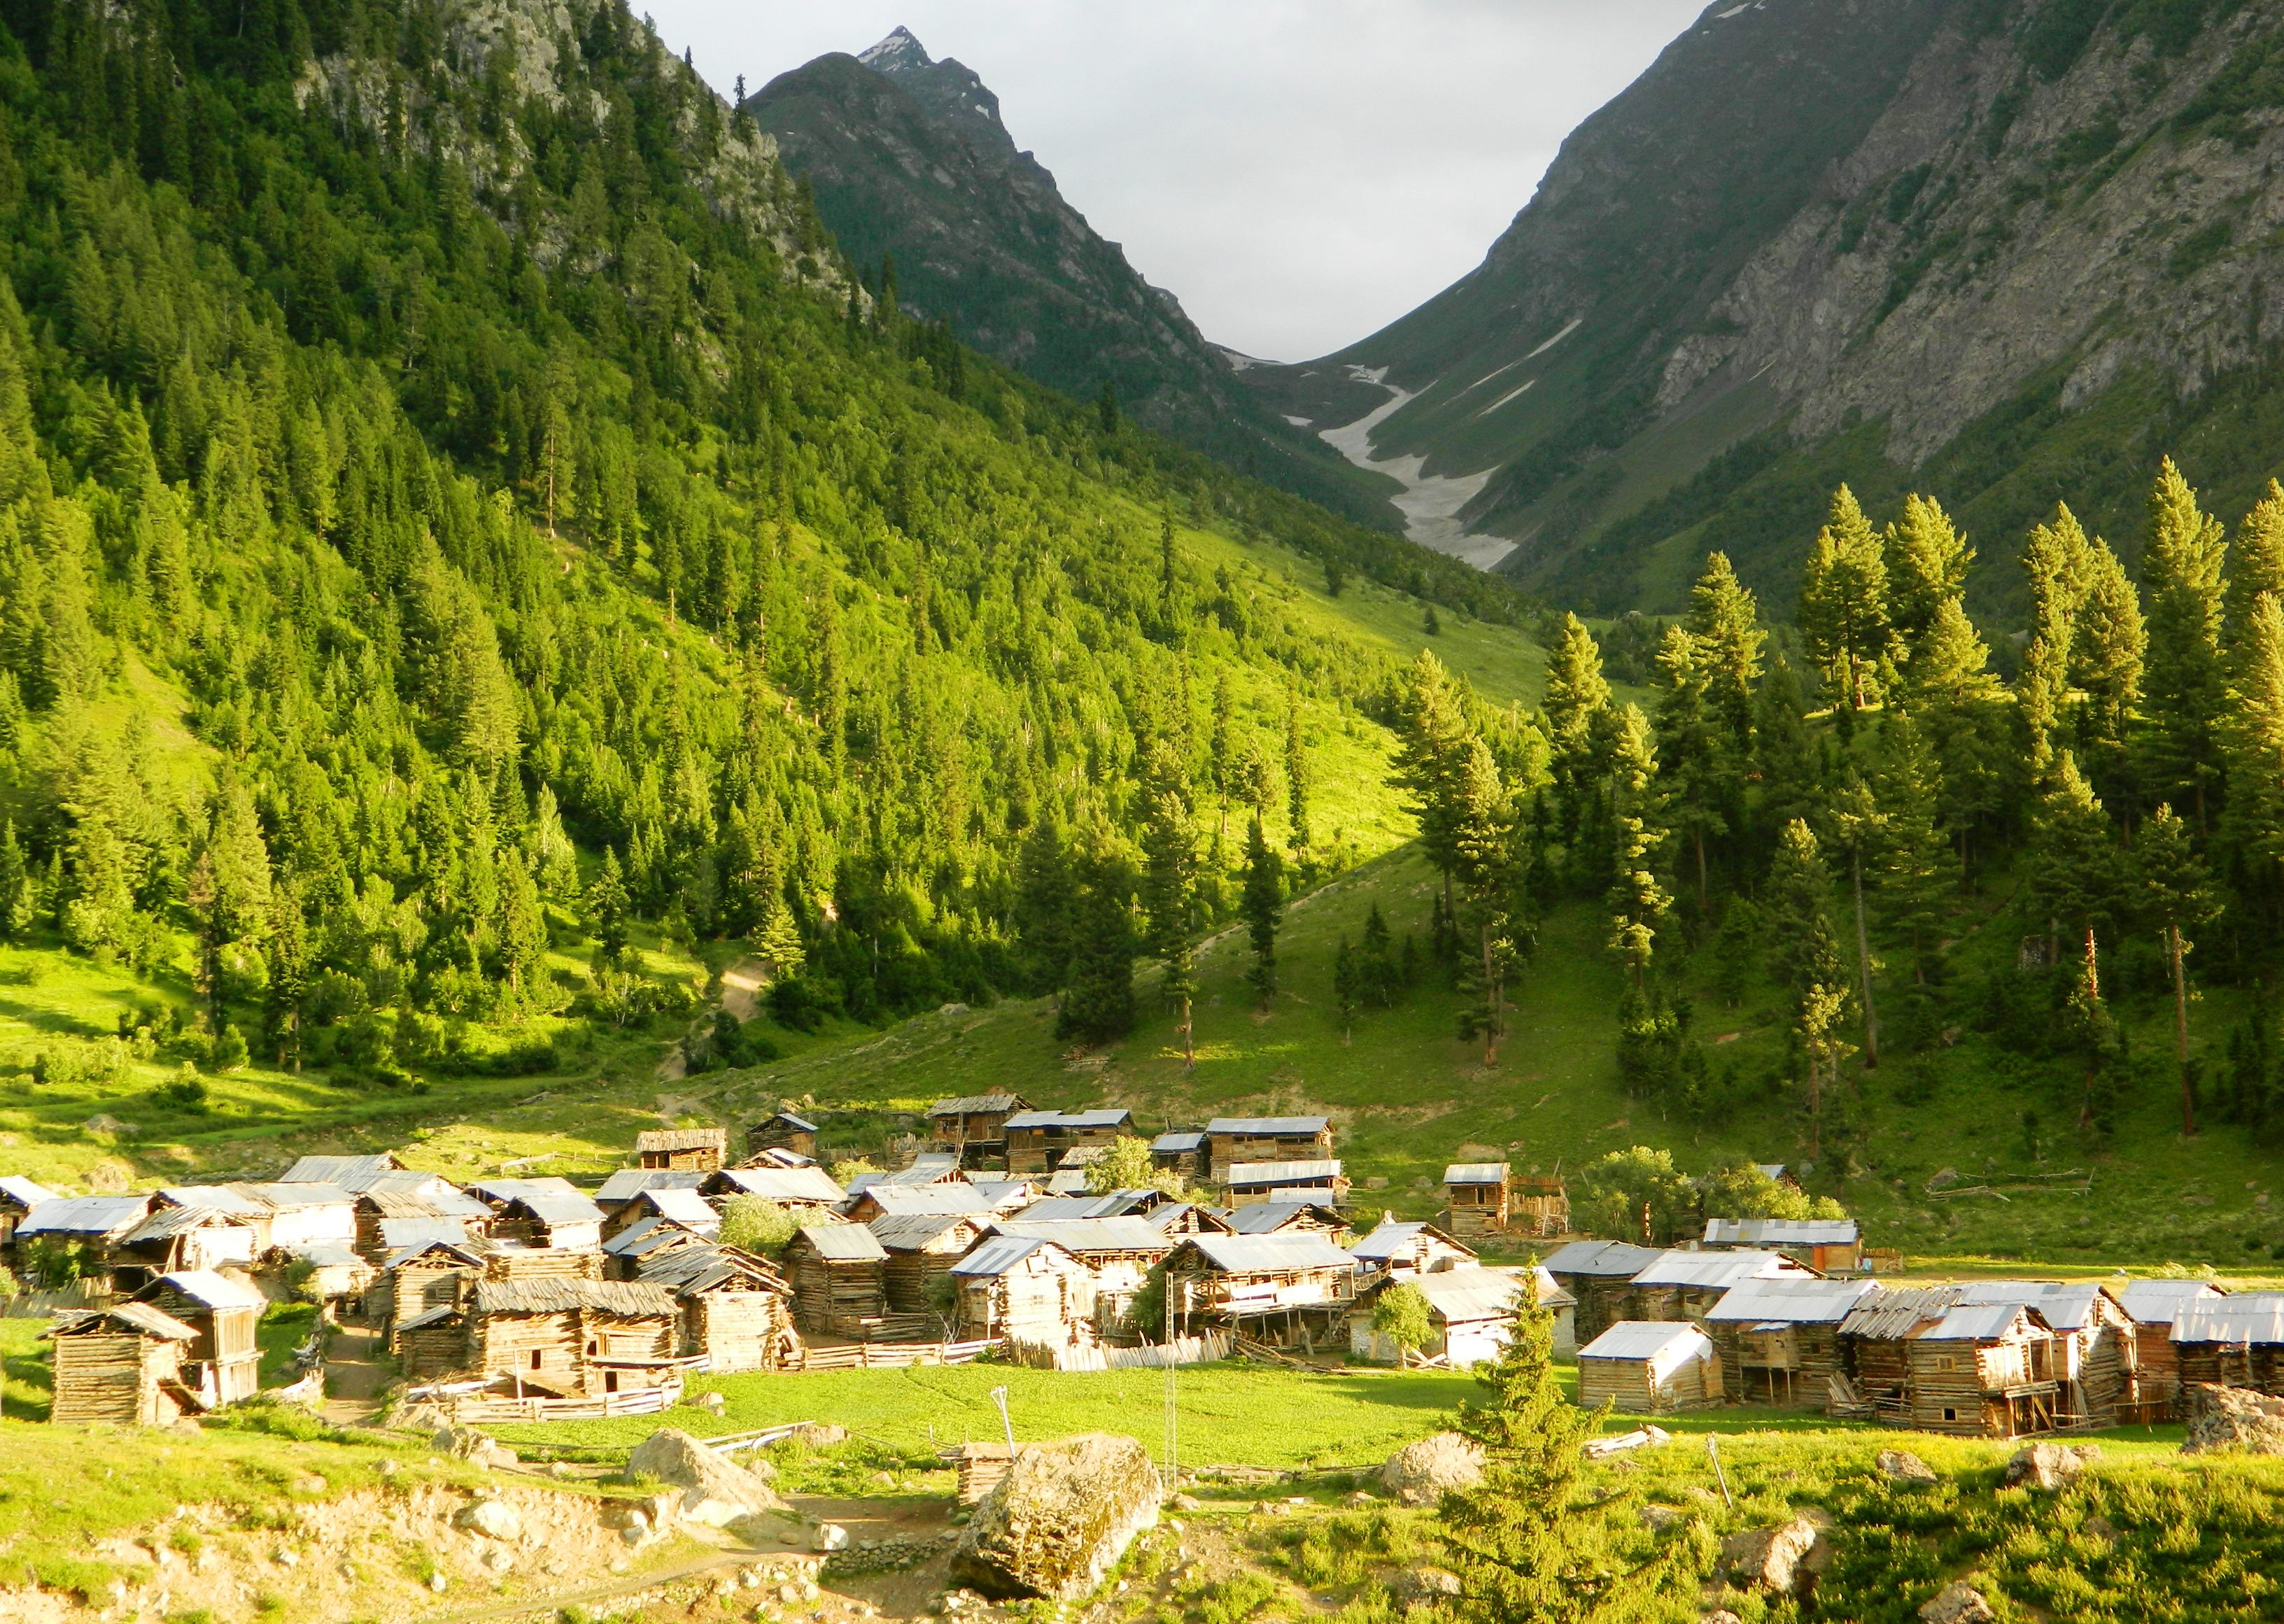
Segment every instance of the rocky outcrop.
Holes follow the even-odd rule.
[[[2187,1386],[2183,1392],[2183,1409],[2187,1432],[2182,1447],[2184,1453],[2238,1453],[2271,1456],[2284,1455],[2284,1399],[2243,1389],[2199,1383]]]
[[[1821,1537],[1818,1527],[1806,1519],[1797,1518],[1779,1526],[1743,1530],[1727,1536],[1722,1543],[1721,1569],[1731,1583],[1779,1596],[1794,1596],[1806,1588],[1811,1556],[1817,1551]]]
[[[1443,1493],[1471,1487],[1482,1480],[1485,1461],[1482,1447],[1462,1434],[1449,1432],[1435,1434],[1403,1448],[1389,1458],[1382,1467],[1379,1480],[1406,1506],[1434,1505]]]
[[[2042,1442],[2023,1447],[2009,1461],[2002,1479],[2006,1487],[2025,1487],[2047,1493],[2060,1488],[2100,1458],[2100,1446],[2092,1444],[2072,1446]]]
[[[1950,1584],[1919,1609],[1919,1617],[1928,1624],[1992,1624],[1998,1615],[1983,1594],[1973,1585],[1962,1581]]]
[[[684,1519],[719,1527],[763,1511],[785,1509],[784,1505],[768,1484],[678,1429],[666,1428],[653,1433],[633,1450],[627,1467],[630,1478],[647,1478],[684,1491],[678,1514]]]
[[[1938,1481],[1937,1474],[1919,1456],[1907,1451],[1883,1448],[1875,1458],[1875,1468],[1887,1479],[1900,1485],[1915,1487],[1931,1485]]]
[[[1083,1597],[1095,1589],[1138,1533],[1157,1522],[1162,1493],[1161,1479],[1144,1446],[1131,1438],[1097,1433],[1024,1447],[1003,1480],[979,1505],[951,1554],[953,1580],[994,1597],[1036,1597],[1065,1601]]]

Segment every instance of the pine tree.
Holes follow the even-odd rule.
[[[1488,746],[1476,739],[1452,787],[1461,929],[1469,949],[1466,980],[1476,999],[1464,1019],[1467,1034],[1483,1038],[1485,1066],[1497,1065],[1498,1047],[1506,1034],[1506,983],[1516,958],[1527,949],[1531,926],[1520,910],[1527,906],[1528,886],[1515,871],[1521,845],[1515,839],[1509,797]]]
[[[1160,544],[1160,614],[1164,634],[1169,641],[1179,641],[1185,621],[1178,601],[1178,575],[1176,535],[1171,499],[1169,496],[1162,503]]]
[[[1727,808],[1733,775],[1728,757],[1729,739],[1709,704],[1700,644],[1680,626],[1667,629],[1658,656],[1661,696],[1655,730],[1659,772],[1668,818],[1676,835],[1693,856],[1700,914],[1709,918],[1711,909],[1708,845],[1731,831]]]
[[[2074,724],[2075,750],[2083,770],[2112,800],[2124,800],[2131,796],[2128,754],[2129,730],[2140,707],[2147,636],[2139,593],[2113,551],[2097,537],[2088,548],[2087,589],[2071,642],[2071,684],[2085,695]]]
[[[1838,844],[1847,855],[1853,912],[1858,971],[1856,990],[1862,1015],[1866,1070],[1875,1070],[1879,1063],[1877,1009],[1872,979],[1873,969],[1865,876],[1868,860],[1886,838],[1886,816],[1868,785],[1859,777],[1851,776],[1834,799],[1830,819]]]
[[[1818,839],[1804,819],[1794,819],[1782,830],[1761,910],[1773,972],[1796,1001],[1813,987],[1845,987],[1843,961],[1829,915],[1831,880]]]
[[[2067,505],[2061,505],[2052,521],[2033,528],[2023,558],[2031,594],[2033,615],[2030,637],[2016,692],[2030,734],[2030,763],[2034,776],[2044,777],[2057,750],[2064,747],[2072,649],[2078,615],[2091,586],[2092,549],[2078,522]]]
[[[1098,827],[1071,852],[1070,968],[1056,1027],[1057,1036],[1096,1046],[1122,1037],[1130,1031],[1137,1017],[1131,972],[1135,949],[1129,901],[1132,888],[1130,873],[1107,830]]]
[[[1276,943],[1283,914],[1282,863],[1277,853],[1267,842],[1257,811],[1249,824],[1240,911],[1246,922],[1255,960],[1246,980],[1259,1000],[1259,1008],[1264,1014],[1270,1011],[1277,988]]]
[[[1143,902],[1146,932],[1144,946],[1164,967],[1160,995],[1175,1011],[1185,1071],[1194,1066],[1193,1003],[1196,990],[1190,941],[1195,925],[1198,868],[1193,809],[1189,802],[1187,777],[1171,746],[1162,740],[1152,747],[1145,785]]]
[[[1421,851],[1443,878],[1446,903],[1450,899],[1458,862],[1453,800],[1457,778],[1474,742],[1457,689],[1438,659],[1424,650],[1411,668],[1404,718],[1394,765],[1393,782],[1406,793],[1420,826]]]
[[[1916,494],[1907,496],[1898,519],[1888,527],[1883,539],[1883,559],[1892,623],[1905,647],[1907,670],[1921,662],[1928,636],[1944,605],[1959,604],[1975,554],[1936,499]]]
[[[2176,1060],[2180,1077],[2184,1136],[2195,1136],[2194,1083],[2190,1066],[2188,1007],[2184,958],[2194,944],[2186,933],[2212,917],[2218,910],[2206,865],[2194,849],[2186,826],[2169,805],[2161,805],[2139,831],[2132,855],[2134,876],[2139,894],[2139,913],[2160,932],[2165,948],[2175,1008]]]
[[[1305,851],[1313,844],[1308,810],[1311,780],[1302,728],[1302,715],[1297,682],[1288,676],[1287,691],[1285,761],[1291,847],[1296,854]]]
[[[1648,723],[1638,707],[1629,704],[1620,714],[1611,779],[1614,826],[1616,836],[1615,870],[1608,895],[1613,916],[1609,947],[1627,970],[1632,988],[1640,991],[1654,954],[1656,928],[1671,904],[1654,871],[1668,833],[1659,821],[1660,800],[1657,792],[1657,761]]]
[[[1574,614],[1566,614],[1549,660],[1543,710],[1548,739],[1560,836],[1575,877],[1593,884],[1604,871],[1600,862],[1607,831],[1597,827],[1616,726],[1609,686],[1603,674],[1599,649],[1583,622]]]
[[[2264,494],[2241,521],[2232,550],[2227,609],[2229,626],[2240,636],[2254,600],[2264,593],[2284,597],[2284,484],[2272,478]]]
[[[1834,496],[1826,525],[1819,533],[1803,580],[1800,613],[1802,632],[1847,707],[1861,711],[1873,699],[1873,674],[1889,647],[1890,626],[1886,563],[1880,540],[1845,484]]]
[[[1343,1044],[1349,1042],[1355,1019],[1362,997],[1357,956],[1344,935],[1340,941],[1335,958],[1333,980],[1334,1000],[1340,1020]]]
[[[1221,860],[1221,849],[1226,839],[1228,813],[1235,783],[1236,760],[1232,737],[1233,705],[1229,670],[1224,666],[1216,674],[1208,743],[1210,776],[1218,803],[1215,856],[1217,865]]]
[[[628,931],[630,902],[616,847],[606,847],[598,874],[587,888],[585,899],[588,931],[597,942],[596,958],[600,966],[614,966],[624,957],[629,943]]]
[[[1694,642],[1709,705],[1728,731],[1732,761],[1740,769],[1752,757],[1756,690],[1762,675],[1762,651],[1767,636],[1759,628],[1756,597],[1738,582],[1727,556],[1718,551],[1709,554],[1704,571],[1693,589],[1686,626]]]
[[[2098,936],[2113,923],[2122,897],[2124,876],[2116,829],[2069,752],[2057,758],[2052,785],[2041,800],[2034,817],[2028,878],[2031,895],[2054,925],[2066,930],[2082,945],[2085,960],[2091,966],[2098,964]],[[2099,999],[2098,977],[2092,983],[2092,995]]]
[[[1399,964],[1388,925],[1377,900],[1371,906],[1361,936],[1357,956],[1357,986],[1360,1001],[1371,1006],[1384,1009],[1392,1007],[1404,978],[1404,967]]]
[[[1955,889],[1956,863],[1950,857],[1937,822],[1942,790],[1939,767],[1922,731],[1907,713],[1891,716],[1880,730],[1880,761],[1873,787],[1882,818],[1876,851],[1875,886],[1887,928],[1912,954],[1915,983],[1925,985],[1946,901]]]
[[[2223,830],[2244,874],[2247,888],[2269,914],[2272,929],[2280,894],[2284,894],[2284,598],[2264,593],[2253,600],[2237,652],[2225,735],[2229,790]]]
[[[2151,534],[2142,558],[2148,588],[2147,651],[2143,685],[2142,779],[2148,793],[2193,811],[2200,832],[2208,825],[2208,797],[2218,782],[2216,734],[2222,717],[2225,684],[2220,644],[2226,544],[2221,525],[2204,512],[2172,460],[2166,458],[2149,499]]]
[[[35,915],[30,873],[25,852],[19,839],[12,817],[0,822],[0,941],[20,941],[31,929]]]
[[[1073,947],[1072,870],[1060,828],[1051,819],[1041,819],[1030,830],[1018,857],[1013,923],[1029,987],[1036,993],[1057,993],[1068,987]]]
[[[1799,683],[1788,662],[1780,656],[1772,660],[1762,683],[1756,708],[1755,762],[1763,788],[1756,814],[1765,846],[1773,847],[1786,825],[1820,804],[1823,794],[1819,759],[1804,724]]]

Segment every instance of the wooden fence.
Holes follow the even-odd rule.
[[[1221,1361],[1230,1356],[1232,1342],[1227,1332],[1216,1331],[1162,1344],[1134,1347],[1074,1347],[1009,1342],[1010,1357],[1016,1362],[1033,1369],[1087,1372],[1185,1365]]]
[[[560,1398],[502,1395],[468,1388],[469,1384],[438,1384],[433,1387],[411,1389],[408,1399],[434,1402],[454,1420],[464,1424],[567,1421],[658,1414],[675,1407],[683,1400],[684,1384],[678,1375],[660,1386],[622,1393]]]
[[[919,1365],[966,1363],[1002,1347],[997,1339],[969,1341],[917,1344],[854,1343],[805,1346],[799,1364],[789,1368],[808,1371],[864,1369],[902,1369]]]

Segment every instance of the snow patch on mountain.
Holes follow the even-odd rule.
[[[1425,457],[1417,455],[1377,460],[1373,454],[1372,432],[1415,396],[1413,393],[1385,382],[1387,367],[1367,369],[1353,364],[1349,369],[1357,381],[1375,383],[1388,391],[1390,398],[1369,414],[1349,424],[1320,431],[1319,437],[1357,466],[1394,478],[1405,488],[1392,503],[1405,518],[1408,539],[1488,572],[1515,549],[1514,541],[1470,532],[1459,513],[1486,486],[1495,468],[1463,476],[1428,476],[1424,472]]]

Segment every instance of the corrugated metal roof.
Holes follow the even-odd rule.
[[[269,1204],[249,1195],[243,1187],[221,1185],[162,1187],[158,1192],[160,1199],[174,1207],[206,1209],[232,1216],[247,1217],[265,1216],[272,1210]]]
[[[636,1199],[635,1206],[685,1224],[700,1227],[718,1226],[719,1214],[696,1190],[686,1188],[645,1190]]]
[[[2042,1318],[2038,1309],[2021,1302],[1961,1303],[1949,1310],[1938,1323],[1920,1332],[1920,1340],[1983,1341],[2002,1339],[2014,1329],[2018,1321],[2026,1316],[2034,1322]]]
[[[27,1178],[18,1175],[0,1176],[0,1196],[27,1208],[44,1201],[58,1198],[56,1193]]]
[[[503,1210],[528,1212],[536,1221],[551,1228],[602,1223],[606,1216],[598,1206],[587,1196],[573,1188],[563,1191],[539,1191],[519,1196],[506,1203]]]
[[[664,1189],[698,1190],[711,1175],[709,1170],[684,1168],[622,1168],[610,1175],[592,1198],[599,1204],[622,1204],[649,1190]]]
[[[974,1174],[968,1176],[966,1182],[996,1206],[1012,1200],[1037,1198],[1041,1191],[1040,1182],[1027,1175],[1005,1176]]]
[[[642,1130],[637,1135],[636,1148],[638,1154],[646,1152],[667,1152],[707,1149],[727,1150],[727,1129],[720,1127]]]
[[[418,1210],[443,1215],[481,1219],[490,1216],[492,1209],[485,1201],[435,1175],[403,1172],[381,1174],[364,1183],[356,1191],[362,1199],[375,1203],[380,1211],[388,1210],[383,1203],[392,1200],[403,1204],[399,1210],[405,1215],[414,1215]]]
[[[1747,1279],[1733,1285],[1707,1314],[1708,1320],[1726,1322],[1839,1324],[1875,1284],[1866,1279],[1817,1279],[1795,1277]]]
[[[1068,1113],[1056,1110],[1030,1110],[1016,1113],[1007,1119],[1005,1125],[1008,1128],[1055,1128],[1077,1129],[1115,1128],[1130,1121],[1133,1112],[1122,1107]]]
[[[953,1265],[950,1273],[959,1277],[988,1278],[1004,1275],[1036,1253],[1049,1253],[1069,1258],[1050,1241],[1033,1236],[992,1234],[985,1236],[968,1253]],[[1072,1267],[1078,1267],[1075,1260],[1069,1260]]]
[[[724,1169],[711,1175],[704,1187],[710,1191],[725,1194],[750,1194],[781,1202],[816,1205],[834,1205],[845,1198],[845,1191],[820,1168],[810,1167],[792,1168],[765,1167]]]
[[[1302,1230],[1257,1235],[1197,1235],[1186,1238],[1184,1245],[1194,1247],[1208,1264],[1222,1272],[1233,1274],[1270,1273],[1326,1268],[1352,1269],[1352,1259],[1318,1231]]]
[[[303,1211],[323,1206],[354,1206],[356,1194],[337,1185],[317,1183],[237,1183],[226,1187],[262,1203],[276,1212]]]
[[[1458,1245],[1424,1221],[1401,1221],[1385,1218],[1373,1230],[1348,1248],[1349,1254],[1359,1261],[1383,1262],[1400,1253],[1407,1250],[1425,1234],[1454,1245]]]
[[[1447,1167],[1443,1180],[1446,1185],[1496,1185],[1504,1183],[1508,1174],[1508,1164],[1502,1162],[1451,1164]]]
[[[1518,1272],[1478,1268],[1453,1269],[1406,1277],[1401,1283],[1416,1288],[1427,1300],[1432,1312],[1449,1324],[1504,1319],[1513,1316],[1517,1298],[1527,1283]],[[1552,1288],[1559,1296],[1559,1302],[1549,1297],[1546,1290],[1553,1283],[1542,1283],[1541,1306],[1556,1307],[1571,1304],[1575,1300],[1558,1287]]]
[[[1045,1197],[1021,1208],[1014,1216],[1027,1222],[1062,1222],[1126,1215],[1133,1211],[1138,1203],[1132,1198],[1137,1192],[1124,1191],[1099,1194],[1055,1196]]]
[[[122,1301],[67,1319],[59,1319],[49,1335],[68,1335],[90,1332],[107,1323],[123,1324],[134,1331],[178,1342],[194,1341],[199,1332],[149,1304]]]
[[[2095,1282],[1996,1281],[1982,1280],[1963,1283],[1960,1305],[2015,1305],[2035,1307],[2051,1328],[2073,1331],[2085,1328],[2093,1312],[2095,1301],[2106,1289]]]
[[[1228,1135],[1276,1136],[1312,1136],[1324,1131],[1328,1126],[1328,1118],[1318,1117],[1222,1118],[1210,1120],[1204,1131],[1209,1135]]]
[[[1841,1334],[1889,1340],[1914,1336],[1921,1327],[1939,1322],[1959,1300],[1960,1289],[1956,1284],[1900,1287],[1880,1285],[1865,1296],[1841,1323]]]
[[[1088,1182],[1085,1169],[1082,1167],[1068,1167],[1058,1170],[1047,1181],[1046,1189],[1051,1194],[1079,1194],[1087,1192]]]
[[[1702,1239],[1707,1245],[1733,1246],[1842,1245],[1857,1243],[1861,1230],[1856,1220],[1716,1219],[1709,1219]]]
[[[139,1223],[118,1238],[117,1245],[132,1245],[166,1239],[206,1228],[246,1228],[238,1214],[216,1208],[199,1206],[156,1207]]]
[[[479,1314],[552,1313],[588,1309],[625,1317],[671,1316],[676,1311],[673,1295],[660,1286],[637,1282],[593,1281],[536,1278],[523,1280],[483,1280],[476,1283],[472,1298],[473,1309]]]
[[[998,1222],[993,1226],[1001,1233],[1023,1235],[1051,1241],[1076,1255],[1109,1253],[1144,1253],[1160,1255],[1171,1249],[1176,1241],[1142,1217],[1119,1216],[1076,1220],[1036,1222],[1026,1217]]]
[[[1667,1251],[1633,1277],[1634,1284],[1644,1286],[1728,1287],[1746,1279],[1799,1272],[1799,1266],[1781,1253],[1757,1251],[1692,1252]]]
[[[2183,1303],[2174,1322],[2171,1339],[2175,1342],[2284,1345],[2284,1292],[2264,1292],[2236,1294],[2210,1300],[2194,1300]]]
[[[466,1224],[463,1219],[426,1215],[403,1217],[384,1217],[378,1222],[379,1235],[384,1245],[395,1249],[438,1242],[463,1245],[470,1238]]]
[[[927,1246],[948,1234],[966,1228],[980,1234],[984,1219],[977,1214],[898,1214],[880,1215],[866,1226],[886,1251],[917,1250]]]
[[[1324,1185],[1342,1177],[1342,1162],[1336,1158],[1305,1160],[1240,1162],[1230,1164],[1224,1182],[1232,1187],[1256,1187],[1268,1184],[1290,1185]]]
[[[872,1203],[882,1214],[931,1214],[987,1213],[992,1209],[992,1202],[983,1192],[966,1183],[938,1183],[915,1186],[876,1184],[863,1192],[863,1198]]]
[[[761,1126],[765,1126],[770,1123],[782,1123],[798,1131],[814,1133],[819,1131],[817,1125],[787,1111],[780,1111],[767,1118]]]
[[[342,1242],[302,1244],[288,1249],[292,1255],[316,1267],[324,1268],[363,1265],[365,1261],[352,1249]]]
[[[867,1187],[880,1184],[905,1186],[919,1186],[939,1183],[958,1182],[961,1175],[959,1166],[956,1159],[948,1156],[939,1159],[919,1159],[908,1167],[872,1175]]]
[[[784,1146],[771,1146],[763,1149],[736,1166],[750,1167],[799,1167],[817,1166],[817,1159]]]
[[[949,1098],[936,1102],[926,1114],[930,1118],[983,1113],[1011,1113],[1028,1108],[1028,1103],[1018,1095],[1011,1093],[997,1093]]]
[[[871,1230],[863,1224],[843,1223],[802,1226],[796,1239],[806,1243],[822,1258],[829,1261],[863,1262],[885,1261],[887,1253]]]
[[[1206,1135],[1201,1129],[1163,1132],[1152,1141],[1149,1148],[1154,1154],[1171,1154],[1191,1152],[1203,1148]]]
[[[394,1269],[440,1248],[450,1253],[458,1261],[468,1267],[482,1267],[486,1249],[483,1245],[471,1241],[463,1236],[435,1234],[411,1239],[392,1246],[381,1266],[384,1269]]]
[[[363,1191],[372,1180],[401,1170],[393,1153],[361,1156],[306,1155],[299,1159],[278,1181],[283,1183],[333,1184],[355,1193]]]
[[[2139,1323],[2173,1325],[2181,1308],[2189,1301],[2216,1299],[2225,1294],[2210,1283],[2193,1279],[2132,1280],[2114,1292],[2131,1317]]]
[[[1552,1274],[1631,1278],[1662,1255],[1658,1249],[1620,1241],[1578,1241],[1561,1245],[1541,1261]]]
[[[665,1218],[648,1218],[604,1244],[603,1252],[621,1259],[641,1259],[665,1248],[700,1244],[695,1231]]]
[[[1704,1332],[1688,1322],[1622,1321],[1614,1324],[1577,1352],[1578,1359],[1600,1358],[1630,1361],[1645,1361],[1658,1358],[1671,1350],[1711,1351],[1712,1344]]]
[[[451,1320],[458,1316],[462,1310],[456,1305],[449,1303],[434,1307],[397,1323],[396,1331],[400,1334]]]
[[[250,1308],[260,1310],[267,1308],[267,1300],[255,1288],[212,1270],[188,1270],[165,1274],[157,1283],[213,1309]]]
[[[1226,1211],[1222,1214],[1233,1234],[1245,1235],[1271,1234],[1309,1222],[1339,1227],[1342,1222],[1336,1208],[1329,1201],[1256,1202]]]
[[[20,1236],[51,1233],[108,1237],[125,1232],[141,1222],[149,1210],[149,1196],[137,1194],[59,1198],[35,1206],[20,1221],[15,1233]]]

